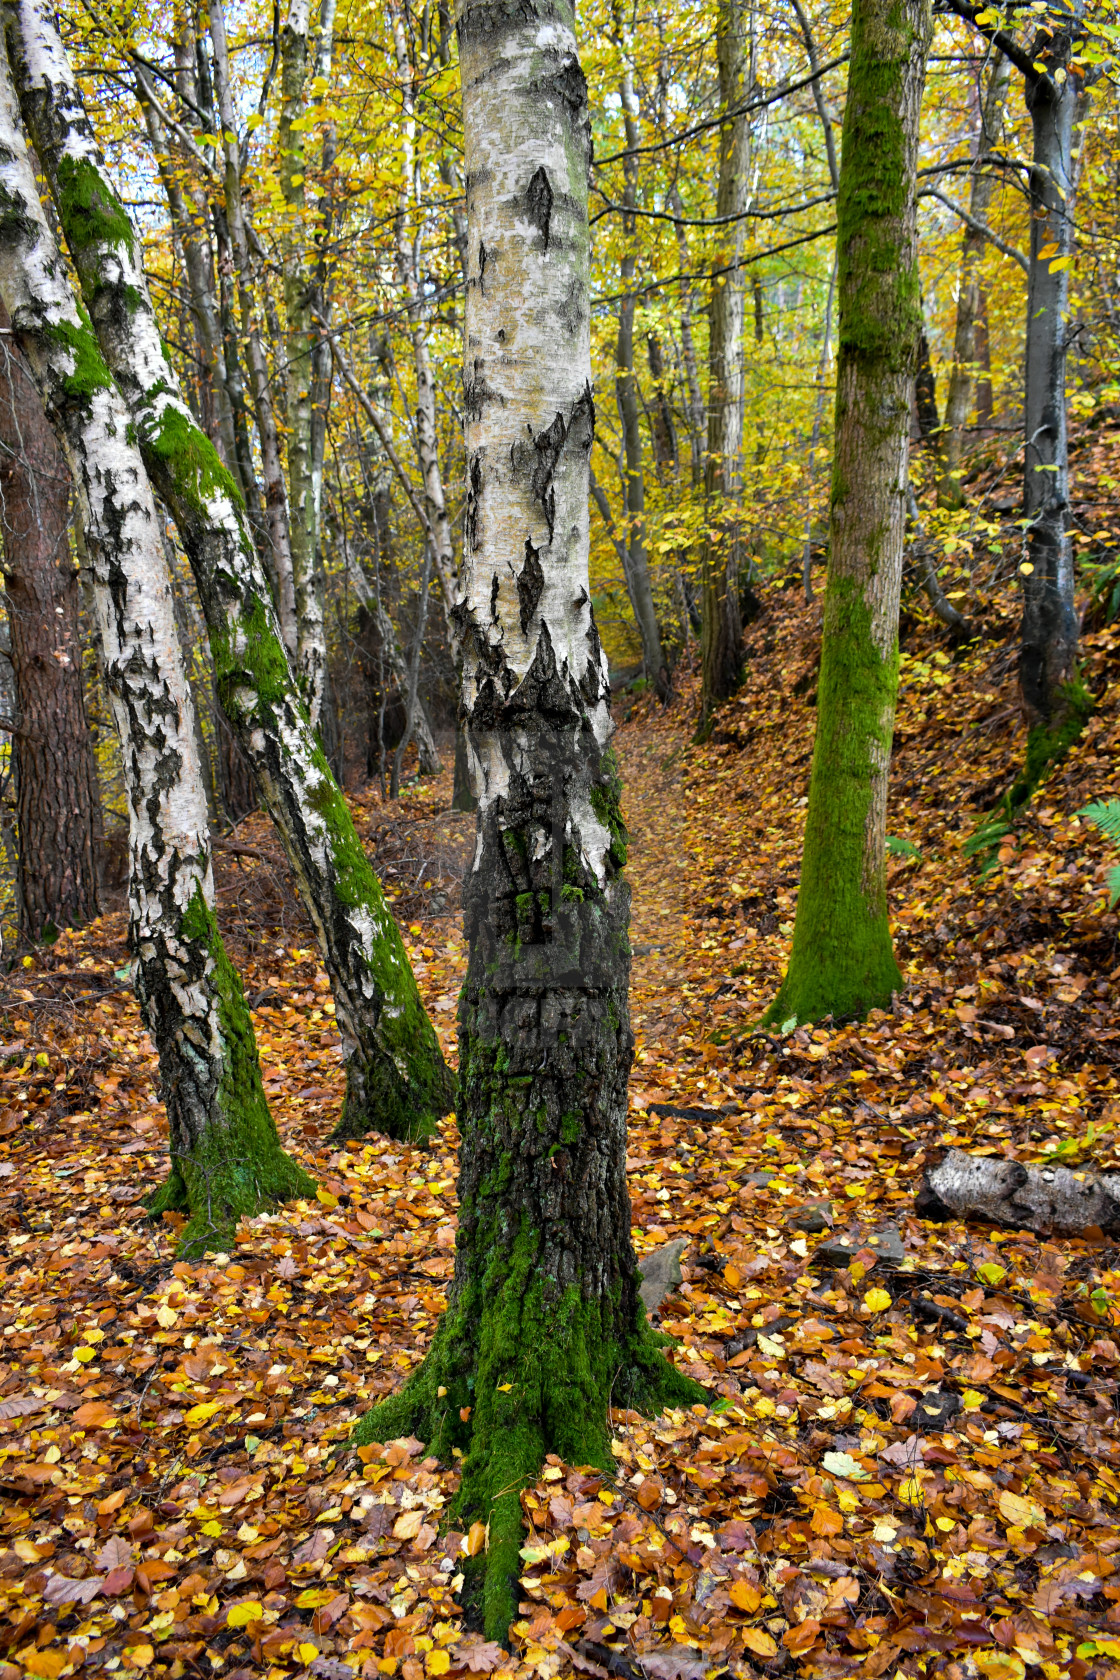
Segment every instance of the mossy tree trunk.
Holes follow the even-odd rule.
[[[440,1457],[464,1453],[456,1521],[488,1520],[489,1544],[477,1577],[488,1635],[503,1639],[515,1609],[521,1527],[519,1492],[550,1450],[570,1461],[610,1466],[609,1402],[653,1407],[705,1397],[666,1360],[640,1306],[625,1177],[626,1088],[634,1044],[628,1018],[629,898],[617,775],[611,755],[607,676],[588,591],[588,467],[595,420],[590,384],[587,188],[591,130],[568,0],[468,0],[460,24],[469,253],[465,378],[468,485],[463,599],[456,613],[463,654],[463,705],[479,811],[475,856],[464,891],[470,962],[460,1004],[460,1220],[450,1300],[426,1359],[401,1392],[366,1416],[358,1433],[368,1441],[416,1431]]]
[[[929,0],[858,0],[854,8],[838,203],[839,331],[830,556],[824,603],[818,710],[798,903],[788,972],[766,1019],[778,1021],[861,1016],[875,1006],[888,1006],[901,981],[889,933],[885,878],[886,796],[897,684],[897,632],[908,472],[909,419],[921,321],[916,235],[915,174],[920,110],[930,27]]]
[[[150,1202],[154,1212],[178,1207],[191,1215],[182,1239],[187,1253],[229,1244],[238,1219],[288,1197],[313,1194],[313,1182],[283,1153],[266,1104],[253,1030],[237,975],[227,960],[216,925],[207,810],[190,691],[180,649],[159,518],[126,407],[107,368],[87,318],[74,301],[60,254],[44,215],[5,60],[0,66],[0,294],[66,456],[79,497],[102,660],[120,744],[130,815],[130,938],[142,1017],[158,1051],[161,1087],[170,1125],[171,1176]]]
[[[101,350],[128,403],[152,484],[176,520],[206,615],[219,700],[253,769],[262,802],[276,825],[330,975],[347,1074],[346,1099],[337,1135],[353,1137],[374,1129],[399,1138],[429,1135],[452,1102],[451,1078],[418,992],[403,942],[299,696],[239,491],[181,397],[161,342],[132,225],[110,185],[64,49],[39,0],[24,0],[9,35],[23,109],[47,177]]]
[[[742,627],[738,587],[739,541],[737,501],[742,443],[744,278],[739,266],[746,238],[743,214],[749,198],[750,130],[746,114],[726,118],[720,130],[717,218],[728,218],[717,246],[709,312],[709,369],[707,457],[705,465],[705,496],[708,526],[715,534],[705,542],[701,578],[701,734],[709,728],[713,709],[736,690],[742,678]],[[748,32],[750,13],[746,0],[720,0],[717,19],[717,47],[721,109],[727,113],[745,104],[751,72]]]
[[[0,307],[0,527],[4,543],[0,554],[16,702],[12,741],[16,783],[18,912],[21,937],[33,941],[52,938],[54,930],[85,925],[99,913],[95,836],[98,819],[98,782],[84,700],[78,574],[69,549],[71,478],[44,411],[29,367],[9,333],[10,323]]]

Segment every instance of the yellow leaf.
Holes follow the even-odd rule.
[[[233,1628],[245,1627],[252,1621],[260,1619],[263,1614],[263,1607],[258,1601],[246,1601],[230,1607],[227,1616],[227,1625]]]
[[[744,1580],[737,1580],[730,1586],[729,1593],[730,1600],[738,1609],[748,1612],[752,1612],[758,1608],[761,1602],[761,1596],[758,1590],[748,1582]]]
[[[990,1649],[975,1653],[974,1660],[977,1668],[985,1680],[1024,1680],[1025,1670],[1024,1662],[1015,1652]]]
[[[222,1530],[221,1524],[214,1519],[203,1524],[200,1531],[203,1534],[211,1538],[216,1538],[220,1537]]]
[[[776,1657],[778,1648],[773,1639],[761,1628],[751,1627],[743,1630],[742,1636],[745,1646],[756,1655],[765,1659]]]
[[[497,1385],[497,1391],[503,1393],[510,1392],[513,1386],[510,1382],[505,1384]]]
[[[39,1680],[56,1680],[67,1663],[67,1654],[58,1649],[37,1650],[32,1647],[19,1654],[19,1659],[29,1674],[39,1677]]]
[[[473,1557],[478,1555],[483,1549],[486,1543],[487,1535],[486,1525],[479,1521],[475,1521],[471,1526],[465,1539],[465,1549],[468,1556]]]
[[[336,1595],[335,1589],[329,1588],[308,1588],[299,1594],[295,1601],[296,1606],[300,1608],[319,1608],[333,1599]]]
[[[156,1314],[157,1320],[161,1327],[166,1330],[174,1326],[178,1320],[178,1313],[168,1305],[164,1304],[159,1307]]]
[[[326,1190],[320,1187],[316,1192],[316,1199],[322,1205],[328,1208],[334,1208],[338,1206],[338,1198]]]
[[[74,1349],[74,1357],[82,1364],[88,1363],[95,1358],[95,1350],[91,1347],[83,1346]]]
[[[301,1662],[305,1665],[310,1665],[320,1654],[318,1646],[308,1642],[299,1645],[298,1650],[298,1655]]]
[[[1003,1489],[999,1497],[999,1505],[1000,1515],[1007,1524],[1021,1529],[1032,1526],[1039,1527],[1045,1525],[1046,1519],[1043,1509],[1035,1502],[1016,1494],[1008,1489]]]
[[[437,1676],[445,1675],[450,1667],[450,1657],[448,1651],[441,1649],[435,1649],[426,1654],[426,1666],[428,1673]]]
[[[923,1500],[921,1481],[916,1476],[912,1474],[901,1483],[899,1490],[899,1498],[903,1503],[914,1506],[921,1504]]]
[[[143,1643],[132,1647],[124,1651],[123,1656],[124,1660],[139,1669],[145,1669],[152,1663],[155,1654],[152,1644]]]
[[[422,1524],[423,1512],[417,1509],[404,1512],[394,1523],[392,1532],[394,1537],[401,1540],[411,1540],[416,1538]]]
[[[196,1405],[185,1413],[184,1420],[189,1427],[196,1427],[206,1422],[222,1408],[219,1402],[207,1402]]]
[[[864,1306],[871,1312],[882,1312],[888,1309],[892,1303],[892,1298],[888,1292],[881,1288],[876,1287],[868,1290],[863,1299]]]
[[[1073,265],[1074,260],[1072,255],[1064,255],[1049,263],[1049,272],[1052,274],[1070,269]]]

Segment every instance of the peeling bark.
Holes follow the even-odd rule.
[[[0,62],[0,294],[69,464],[81,507],[103,666],[120,743],[130,819],[130,938],[142,1017],[159,1054],[161,1093],[168,1112],[172,1163],[171,1177],[149,1202],[152,1212],[186,1208],[191,1216],[183,1236],[187,1253],[228,1245],[239,1218],[287,1197],[312,1194],[313,1182],[282,1152],[265,1099],[253,1030],[238,978],[228,961],[217,929],[205,793],[195,739],[193,705],[179,645],[159,518],[127,410],[70,290],[65,267],[44,215],[4,57]]]
[[[588,462],[595,423],[590,388],[588,173],[591,133],[569,2],[559,0],[468,0],[460,25],[468,211],[467,371],[476,394],[465,428],[470,486],[462,600],[454,611],[463,654],[463,703],[478,811],[475,857],[463,890],[470,959],[460,1004],[460,1213],[455,1276],[431,1349],[402,1392],[366,1415],[358,1439],[387,1439],[414,1429],[440,1457],[465,1453],[455,1521],[489,1521],[489,1549],[468,1567],[489,1638],[504,1638],[516,1606],[521,1520],[519,1493],[550,1450],[571,1462],[609,1464],[608,1402],[652,1406],[701,1398],[703,1392],[672,1369],[643,1319],[625,1179],[626,1093],[633,1043],[627,1010],[629,890],[623,876],[626,839],[609,736],[608,681],[588,591]]]
[[[109,183],[61,41],[37,0],[22,0],[8,43],[18,66],[20,94],[54,198],[101,349],[126,399],[152,482],[176,520],[206,614],[220,702],[252,765],[262,802],[274,821],[313,925],[331,983],[347,1072],[347,1096],[337,1135],[352,1136],[374,1129],[395,1137],[427,1135],[451,1103],[451,1086],[433,1027],[424,1011],[397,927],[299,698],[239,492],[179,394],[173,370],[166,360],[131,225]]]
[[[914,1207],[919,1217],[935,1221],[981,1218],[1009,1230],[1029,1230],[1041,1234],[1085,1234],[1094,1226],[1107,1236],[1120,1236],[1120,1174],[1096,1174],[1091,1168],[1074,1169],[1057,1166],[1029,1166],[1013,1160],[975,1156],[952,1148],[939,1164],[927,1168]]]

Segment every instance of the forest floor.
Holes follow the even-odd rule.
[[[776,589],[748,635],[747,681],[704,748],[691,745],[696,692],[687,678],[667,711],[641,700],[617,736],[632,840],[635,1062],[629,1149],[635,1242],[641,1254],[684,1237],[684,1283],[663,1302],[661,1322],[714,1404],[653,1419],[614,1413],[616,1477],[551,1463],[528,1493],[523,1601],[508,1653],[464,1629],[454,1598],[461,1557],[484,1543],[440,1524],[456,1478],[412,1440],[350,1451],[351,1423],[424,1355],[453,1263],[456,1129],[450,1120],[429,1153],[370,1140],[338,1150],[328,1141],[343,1087],[326,983],[262,817],[249,818],[219,851],[222,915],[252,1003],[272,1106],[286,1145],[319,1179],[319,1198],[242,1225],[233,1256],[176,1264],[173,1221],[153,1229],[140,1201],[166,1170],[166,1126],[128,978],[122,912],[27,959],[0,994],[0,1319],[0,1680],[96,1671],[237,1677],[592,1673],[694,1680],[720,1672],[1012,1679],[1120,1672],[1120,1249],[1096,1235],[1074,1240],[919,1221],[912,1211],[924,1160],[947,1142],[1025,1160],[1120,1162],[1120,936],[1103,887],[1108,846],[1074,815],[1089,799],[1120,794],[1120,625],[1087,636],[1086,677],[1101,701],[1083,739],[982,874],[961,845],[1010,778],[1024,748],[1014,700],[1014,591],[982,601],[986,638],[955,654],[934,626],[908,613],[888,827],[917,851],[892,863],[890,891],[906,992],[866,1023],[759,1036],[753,1026],[779,982],[794,913],[819,640],[816,612]],[[392,810],[365,796],[354,807],[394,897],[425,998],[451,1055],[455,999],[464,964],[455,886],[471,847],[471,819],[448,813],[449,778],[416,788]]]

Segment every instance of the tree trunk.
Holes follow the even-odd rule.
[[[624,294],[620,308],[616,352],[616,394],[624,444],[625,540],[628,558],[626,573],[642,644],[645,677],[663,701],[669,697],[671,685],[655,611],[646,543],[645,494],[639,391],[635,369],[633,336],[635,299],[628,287],[633,283],[636,263],[636,224],[633,215],[623,215],[624,253],[621,260],[621,278]],[[637,147],[639,138],[631,73],[628,66],[623,75],[621,100],[628,148]],[[637,157],[625,157],[623,204],[631,209],[637,202]]]
[[[409,669],[401,653],[395,628],[376,591],[372,588],[344,535],[343,540],[343,555],[349,579],[359,603],[373,622],[387,672],[402,693],[407,693],[410,685]],[[411,730],[418,747],[420,774],[425,775],[438,775],[442,768],[427,712],[421,696],[417,693]]]
[[[552,1450],[569,1463],[611,1464],[607,1406],[699,1400],[703,1392],[669,1366],[643,1320],[625,1180],[625,1116],[632,1043],[627,1001],[629,890],[622,876],[626,845],[610,738],[606,666],[589,601],[587,482],[595,415],[590,391],[588,173],[591,131],[568,0],[529,0],[499,8],[468,0],[460,25],[469,252],[466,390],[468,485],[463,601],[455,611],[463,648],[463,700],[479,811],[475,857],[464,891],[470,961],[460,1007],[460,1222],[450,1303],[425,1360],[400,1394],[369,1413],[357,1432],[366,1441],[417,1431],[440,1458],[464,1452],[455,1522],[489,1521],[489,1548],[472,1569],[489,1638],[503,1638],[516,1607],[521,1527],[519,1492]]]
[[[16,702],[12,742],[15,771],[18,844],[17,893],[20,937],[35,942],[63,928],[83,926],[99,914],[95,845],[98,810],[98,783],[84,701],[78,577],[69,548],[70,478],[27,365],[0,308],[0,524],[4,536],[2,561]]]
[[[283,1153],[265,1100],[254,1034],[238,977],[227,959],[216,923],[206,803],[195,742],[191,696],[180,652],[158,515],[127,411],[66,281],[64,264],[43,212],[5,61],[0,68],[0,294],[63,447],[78,493],[89,556],[101,649],[119,739],[130,814],[130,934],[142,1017],[159,1054],[161,1091],[168,1113],[172,1170],[167,1182],[148,1203],[154,1213],[185,1208],[191,1216],[182,1237],[187,1254],[231,1244],[238,1219],[284,1198],[313,1195],[313,1182]]]
[[[1017,1161],[975,1156],[951,1148],[940,1163],[927,1169],[915,1203],[920,1218],[941,1222],[956,1219],[982,1218],[1009,1230],[1029,1230],[1039,1233],[1085,1234],[1091,1226],[1112,1237],[1120,1235],[1120,1174],[1098,1175],[1092,1168],[1072,1169],[1059,1166],[1027,1166]]]
[[[37,0],[26,0],[19,12],[20,34],[9,33],[25,110],[102,349],[129,405],[151,481],[176,520],[206,616],[220,701],[252,765],[262,802],[272,817],[313,925],[331,982],[348,1079],[338,1136],[356,1136],[374,1128],[396,1138],[429,1135],[451,1102],[451,1082],[396,925],[357,835],[350,814],[301,704],[237,488],[181,398],[158,331],[133,229],[107,178],[62,44]]]
[[[768,1015],[768,1021],[860,1017],[873,1007],[887,1007],[902,981],[891,945],[886,902],[886,796],[897,684],[897,627],[902,568],[910,409],[920,326],[916,233],[915,174],[920,109],[930,26],[929,0],[857,0],[854,10],[838,209],[839,334],[830,556],[825,596],[818,712],[799,893],[789,969]]]
[[[1023,595],[1019,666],[1020,696],[1029,730],[1026,765],[1009,798],[1012,807],[1025,802],[1050,764],[1062,756],[1080,734],[1092,703],[1077,674],[1078,619],[1075,606],[1073,553],[1070,529],[1066,380],[1070,272],[1075,239],[1073,149],[1080,79],[1067,71],[1072,47],[1068,34],[1042,32],[1032,48],[1034,61],[1045,63],[1048,72],[1027,80],[1026,99],[1032,124],[1033,150],[1030,190],[1031,211],[1025,378],[1024,516],[1027,521],[1026,560],[1020,571]]]
[[[742,437],[744,280],[739,265],[745,244],[745,220],[728,222],[716,251],[716,273],[712,283],[709,330],[708,453],[704,482],[708,527],[721,527],[705,544],[701,565],[702,600],[700,733],[709,728],[713,709],[737,689],[742,675],[742,631],[738,593],[738,524],[735,504],[739,489]],[[721,109],[726,113],[745,103],[750,72],[748,44],[749,10],[745,0],[719,0],[717,42]],[[743,216],[749,194],[750,134],[747,116],[741,114],[726,121],[720,130],[717,217]]]
[[[939,505],[954,509],[965,505],[960,479],[965,429],[970,421],[978,356],[977,331],[981,305],[981,274],[986,241],[976,228],[967,226],[963,235],[953,354],[944,414],[944,469],[939,486]],[[976,222],[987,223],[995,175],[984,161],[999,139],[1010,74],[1010,64],[1000,53],[995,54],[983,104],[976,151],[976,161],[970,184],[969,213]]]

